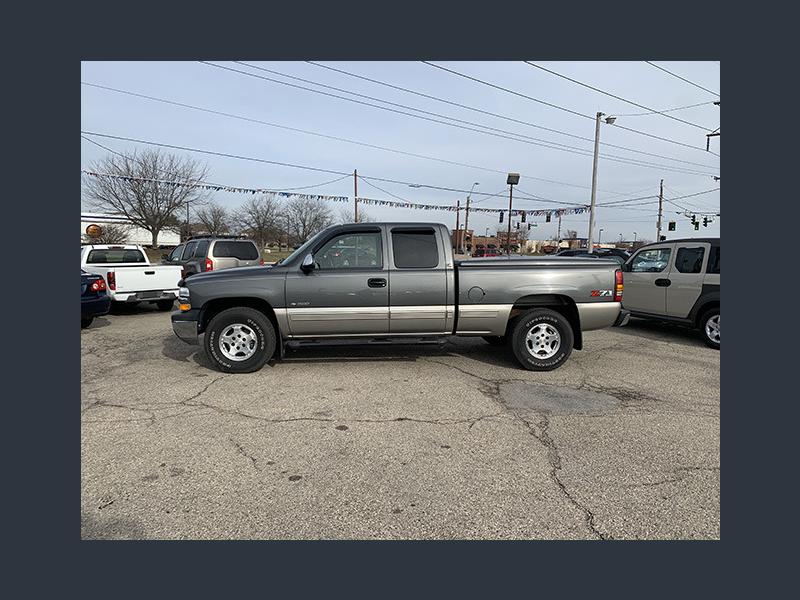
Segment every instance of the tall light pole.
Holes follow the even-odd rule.
[[[633,246],[635,247],[637,235],[637,232],[634,231],[633,234],[634,235]]]
[[[600,123],[601,119],[605,114],[601,112],[597,112],[596,117],[596,125],[594,149],[592,180],[590,213],[588,239],[588,252],[593,253],[593,242],[595,218],[596,196],[598,159],[599,151]],[[612,116],[607,116],[605,120],[606,124],[613,124],[617,118]]]
[[[602,244],[601,243],[602,232],[605,230],[602,228],[600,228],[598,234],[598,244]]]
[[[508,226],[506,244],[506,253],[510,258],[510,245],[511,225],[512,215],[513,193],[513,186],[518,184],[520,177],[519,173],[509,173],[507,179],[507,183],[509,186],[509,201]]]
[[[465,236],[467,235],[468,229],[468,222],[469,214],[470,200],[471,194],[475,186],[480,185],[476,181],[472,186],[466,200],[465,215],[464,227],[465,231]],[[464,242],[463,246],[466,246],[465,240]],[[464,249],[466,247],[462,248],[462,254]]]

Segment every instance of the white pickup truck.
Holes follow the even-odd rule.
[[[112,302],[131,304],[142,302],[155,303],[159,310],[166,311],[171,310],[178,295],[178,281],[182,278],[180,266],[162,265],[152,265],[142,247],[137,245],[83,245],[81,249],[81,269],[87,272],[100,275],[105,279]]]

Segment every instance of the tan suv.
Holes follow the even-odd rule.
[[[625,289],[623,307],[631,312],[632,316],[677,322],[695,327],[701,331],[706,344],[716,349],[720,349],[720,238],[690,238],[654,243],[642,247],[623,265]]]
[[[182,277],[186,278],[196,273],[247,266],[264,265],[258,247],[253,240],[237,236],[194,236],[174,249],[169,255],[162,255],[164,264],[180,265],[183,271]]]

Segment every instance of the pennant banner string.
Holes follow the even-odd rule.
[[[308,194],[259,188],[250,188],[211,184],[188,181],[178,181],[100,173],[82,169],[82,173],[95,178],[104,178],[131,181],[157,183],[162,185],[187,187],[212,191],[245,194],[263,194],[271,196],[342,202],[348,202],[351,197],[317,194]],[[361,197],[356,197],[358,203],[395,208],[404,208],[418,210],[431,210],[453,212],[464,209],[454,206],[383,200]],[[515,216],[529,215],[534,216],[582,214],[590,211],[588,206],[578,207],[531,210],[513,209],[510,215]],[[488,214],[509,213],[508,209],[485,208],[472,206],[469,211]]]

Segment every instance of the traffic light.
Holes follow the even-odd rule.
[[[659,241],[661,242],[666,241],[667,237],[665,235],[661,235]]]
[[[521,214],[521,222],[524,223],[526,222],[526,213],[524,210]]]
[[[528,223],[527,227],[529,231],[531,228],[531,223]]]
[[[504,217],[504,212],[501,211],[499,214],[499,222],[502,223],[503,223]]]
[[[707,228],[709,220],[708,217],[704,217],[703,220],[703,226]]]
[[[691,217],[691,221],[692,225],[697,225],[697,220],[695,215],[692,215]],[[696,226],[695,228],[697,228]]]
[[[519,230],[520,228],[520,224],[518,221],[516,224],[516,229]]]
[[[546,222],[549,223],[551,222],[551,215],[552,214],[548,213],[546,215]]]
[[[676,222],[674,221],[670,221],[668,224],[668,231],[675,231],[676,229]]]
[[[699,230],[699,222],[695,221],[692,223],[694,224],[694,228],[695,230]]]

